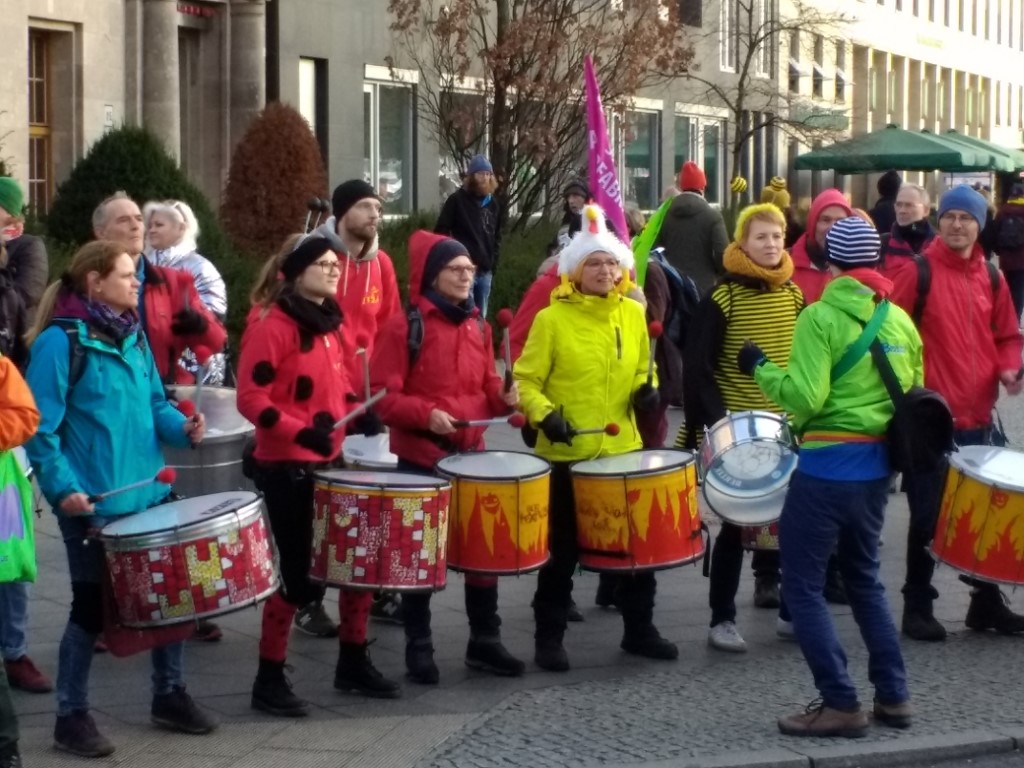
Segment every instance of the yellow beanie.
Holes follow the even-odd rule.
[[[760,202],[765,203],[775,203],[781,208],[785,208],[789,206],[790,200],[786,181],[783,177],[775,176],[770,179],[769,183],[762,191],[760,197]],[[784,204],[779,201],[778,195],[784,195],[785,202]]]
[[[785,218],[780,209],[775,203],[761,203],[750,205],[741,210],[737,217],[734,233],[734,242],[740,242],[744,239],[748,222],[753,215],[761,213],[767,213],[773,216],[782,227],[784,233],[786,226]]]

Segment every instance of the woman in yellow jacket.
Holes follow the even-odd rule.
[[[572,575],[577,563],[576,521],[570,467],[571,462],[639,450],[642,446],[634,413],[655,410],[659,404],[658,391],[647,380],[650,346],[643,306],[624,295],[631,285],[627,272],[634,266],[631,249],[606,229],[604,212],[590,204],[583,211],[583,228],[559,255],[560,285],[553,291],[551,304],[537,314],[514,372],[520,391],[520,405],[530,423],[540,430],[535,452],[552,462],[550,506],[550,561],[540,570],[534,602],[536,665],[551,671],[568,671],[569,661],[562,643],[572,591]],[[625,629],[621,647],[630,653],[661,659],[676,659],[677,647],[660,636],[652,622],[656,583],[652,572],[623,578],[622,610]],[[576,434],[576,428],[595,428],[611,423],[619,425],[618,434]]]

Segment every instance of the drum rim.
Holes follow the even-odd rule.
[[[792,474],[796,471],[798,464],[798,454],[792,447],[767,438],[748,438],[731,444],[727,449],[711,457],[708,463],[701,462],[701,473],[704,484],[713,476],[714,464],[732,449],[744,445],[760,442],[767,442],[777,445],[782,445],[786,450],[785,457],[791,460],[791,466],[781,479],[784,485],[788,484]],[[712,482],[716,489],[728,496],[733,496],[729,492],[719,486],[718,482]],[[749,498],[748,495],[736,498]]]
[[[605,478],[628,477],[644,477],[655,476],[687,467],[696,463],[694,452],[684,449],[654,448],[652,449],[642,449],[588,459],[583,459],[573,462],[570,466],[570,473],[572,477],[596,477]],[[580,464],[607,459],[619,458],[627,455],[654,452],[677,453],[689,456],[689,460],[652,469],[641,469],[627,474],[622,471],[611,473],[602,473],[578,469]]]
[[[422,478],[427,481],[435,481],[436,484],[425,484],[417,486],[409,485],[390,485],[378,483],[360,483],[342,482],[331,478],[331,474],[344,473],[356,474],[360,470],[322,470],[313,474],[314,488],[329,486],[337,486],[355,489],[377,489],[414,492],[450,490],[452,484],[444,478],[431,475],[419,475],[414,473],[392,472],[375,472],[363,474],[376,474]]]
[[[180,539],[181,542],[191,541],[218,531],[223,527],[215,523],[230,515],[232,519],[249,522],[250,518],[263,517],[263,495],[252,491],[239,491],[239,493],[252,494],[254,499],[234,510],[226,510],[213,517],[201,519],[178,526],[172,526],[150,531],[127,534],[110,533],[106,532],[110,526],[130,516],[121,516],[109,522],[100,530],[99,537],[106,546],[116,551],[128,550],[127,544],[131,543],[139,547],[159,544],[178,543],[179,539],[174,538],[168,539],[167,534],[172,534],[177,531],[187,532],[188,538]],[[138,514],[157,509],[162,505],[156,505]]]
[[[1018,485],[1009,484],[1003,481],[996,481],[985,477],[977,470],[962,465],[961,454],[965,449],[977,448],[1005,450],[1024,457],[1024,453],[997,446],[964,446],[950,454],[949,459],[950,466],[966,476],[992,489],[999,490],[1004,490],[1024,493],[1024,484]]]
[[[771,524],[778,521],[781,517],[781,508],[778,514],[769,519],[740,523],[735,521],[735,518],[725,515],[718,511],[713,502],[708,498],[707,491],[707,483],[701,483],[701,488],[700,492],[711,512],[724,522],[741,527],[758,527]],[[729,496],[716,487],[713,489],[725,496]],[[788,487],[784,490],[788,493]],[[783,496],[783,504],[785,497],[785,493]],[[776,489],[776,493],[780,489]]]
[[[551,463],[542,457],[535,454],[523,451],[485,450],[485,451],[457,453],[443,457],[436,462],[434,466],[436,472],[449,479],[468,480],[487,482],[498,484],[509,484],[521,481],[528,481],[550,476],[551,472]],[[533,473],[524,475],[496,477],[467,474],[456,474],[449,470],[442,468],[444,462],[466,456],[481,455],[485,454],[510,454],[518,456],[523,456],[542,462],[543,468]]]

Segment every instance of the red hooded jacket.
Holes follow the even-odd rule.
[[[173,370],[173,383],[184,384],[194,383],[194,376],[177,364],[186,347],[195,351],[204,348],[211,354],[222,351],[227,339],[226,329],[206,307],[197,293],[192,275],[186,271],[155,266],[140,256],[143,260],[144,279],[142,291],[144,330],[162,380],[167,383]],[[207,327],[204,332],[192,335],[175,335],[171,329],[174,315],[188,307],[202,315],[207,321]],[[197,354],[200,363],[205,363],[205,358]]]
[[[931,267],[931,282],[919,329],[924,345],[925,385],[941,394],[950,406],[957,429],[972,429],[991,425],[993,406],[998,400],[1000,371],[1017,371],[1021,366],[1021,355],[1024,344],[1005,279],[1001,276],[998,290],[994,296],[983,248],[976,243],[971,258],[965,259],[947,247],[940,237],[936,237],[923,253]],[[905,312],[912,313],[916,287],[916,270],[908,270],[892,276],[896,284],[893,296],[898,302],[909,296],[909,306],[903,305]],[[900,283],[913,280],[913,289]]]
[[[816,227],[819,216],[824,209],[831,206],[841,206],[848,216],[853,215],[851,207],[843,194],[837,189],[830,188],[823,191],[813,200],[808,215],[806,230],[791,248],[790,253],[794,266],[793,280],[803,293],[806,304],[810,304],[818,300],[831,277],[827,268],[819,268],[812,259],[808,249],[816,251],[820,250],[814,240]]]
[[[558,264],[556,260],[548,270],[536,278],[524,294],[509,328],[511,355],[513,361],[517,360],[521,354],[526,342],[534,319],[540,311],[550,305],[552,292],[559,285]]]
[[[428,253],[434,244],[446,237],[421,230],[412,234],[409,243],[410,279],[409,289],[410,303],[420,311],[423,322],[422,346],[413,367],[409,366],[408,321],[405,313],[391,315],[380,329],[371,358],[371,384],[374,391],[387,386],[388,393],[374,408],[390,430],[390,451],[400,458],[424,467],[430,467],[450,453],[484,450],[483,427],[462,428],[449,435],[435,435],[428,430],[430,412],[435,409],[443,410],[458,419],[486,419],[512,412],[502,399],[503,382],[496,372],[490,326],[477,320],[478,311],[459,324],[453,323],[430,301],[420,296],[421,283]]]

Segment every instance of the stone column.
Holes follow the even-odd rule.
[[[178,17],[176,0],[145,0],[143,8],[142,71],[142,109],[143,125],[161,139],[169,153],[177,160],[180,156],[180,107]]]
[[[266,0],[232,0],[230,7],[230,61],[231,71],[230,86],[231,90],[230,101],[231,147],[235,146],[244,133],[250,122],[265,106],[266,94],[265,52],[266,48]]]

